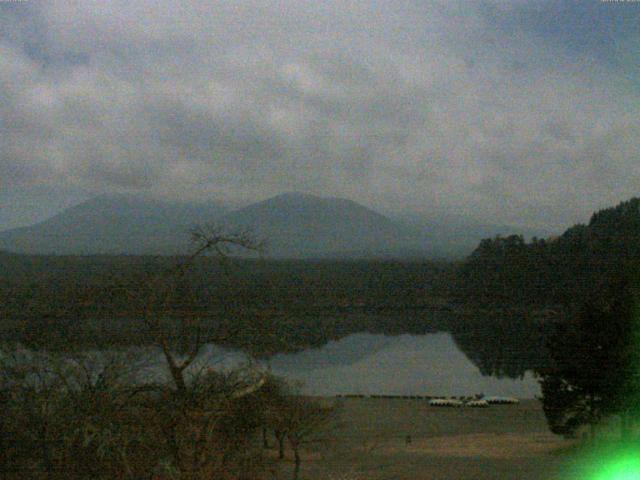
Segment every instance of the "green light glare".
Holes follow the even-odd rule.
[[[618,458],[606,459],[600,470],[595,472],[595,474],[592,478],[592,480],[640,480],[640,460],[637,455],[631,455],[627,453]]]
[[[570,469],[571,473],[567,471],[560,478],[567,480],[640,480],[640,447],[636,445],[629,445],[605,448],[599,448],[592,450],[588,453],[584,452],[577,464],[573,464],[576,468]]]

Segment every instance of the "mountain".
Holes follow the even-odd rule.
[[[28,227],[19,228],[0,232],[0,249],[14,252],[36,254],[172,254],[185,252],[189,245],[189,229],[195,225],[215,221],[226,213],[226,209],[218,203],[192,204],[172,203],[124,195],[98,197],[67,209],[52,218]]]
[[[351,258],[423,256],[431,254],[428,244],[413,230],[353,201],[341,198],[322,197],[299,193],[285,193],[227,214],[221,221],[229,229],[250,229],[258,236],[268,241],[268,256],[283,258]]]
[[[463,218],[435,217],[428,219],[407,216],[391,218],[350,200],[299,193],[286,193],[231,211],[218,203],[184,204],[123,195],[98,197],[67,209],[49,219],[31,226],[0,232],[0,250],[33,254],[176,254],[189,252],[189,229],[195,225],[210,223],[220,224],[231,230],[249,230],[269,243],[267,256],[277,258],[388,258],[461,257],[469,253],[482,238],[514,232],[528,234],[514,228],[478,224]]]

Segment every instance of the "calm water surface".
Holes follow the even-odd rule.
[[[326,395],[357,393],[367,394],[434,395],[469,395],[479,393],[490,395],[509,395],[521,398],[532,398],[540,393],[539,385],[530,373],[520,380],[504,379],[482,376],[478,369],[456,346],[450,334],[444,333],[421,335],[403,335],[394,337],[360,333],[329,343],[321,348],[288,355],[281,354],[274,357],[269,362],[274,373],[282,375],[289,379],[304,382],[303,390],[311,394]]]
[[[278,354],[260,365],[265,368],[269,368],[275,373],[292,381],[301,383],[303,392],[315,395],[355,394],[424,395],[438,396],[483,394],[488,395],[507,395],[522,398],[532,398],[540,394],[539,385],[530,373],[518,380],[483,376],[478,369],[457,346],[449,333],[391,336],[363,333],[359,333],[331,342],[320,348],[307,350],[293,354]],[[194,375],[208,368],[227,370],[252,362],[241,352],[227,350],[210,344],[204,347],[200,356],[189,368],[188,374]],[[140,364],[133,369],[135,383],[171,382],[163,357],[158,350],[150,350],[143,356]],[[100,363],[101,352],[94,352],[96,356],[96,365]]]

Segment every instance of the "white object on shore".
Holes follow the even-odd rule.
[[[433,399],[429,401],[429,405],[431,406],[446,407],[459,407],[463,406],[463,402],[459,400],[455,399],[446,398],[443,398],[439,399]]]
[[[487,403],[492,404],[518,404],[519,400],[513,397],[512,397],[490,396],[492,397],[485,397],[484,399]]]
[[[478,408],[485,408],[489,406],[489,402],[483,399],[480,399],[476,400],[472,400],[465,403],[465,406],[469,407]]]

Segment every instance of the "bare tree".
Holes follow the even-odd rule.
[[[141,286],[141,292],[130,292],[133,300],[138,302],[143,322],[153,341],[161,350],[176,390],[181,393],[185,393],[187,389],[185,373],[197,357],[203,345],[208,342],[225,342],[236,332],[231,331],[213,333],[203,325],[202,319],[196,315],[180,315],[180,318],[167,319],[167,314],[172,311],[172,304],[180,300],[184,301],[193,292],[189,285],[185,285],[185,276],[192,270],[197,259],[213,253],[220,261],[224,261],[236,250],[255,252],[262,252],[267,244],[246,231],[228,232],[219,227],[210,225],[193,228],[191,233],[193,248],[192,253],[184,258],[173,268],[168,271],[148,279]],[[176,330],[174,322],[180,323],[177,327],[178,335],[172,336],[171,332]],[[173,339],[181,342],[181,349],[172,344]]]
[[[276,440],[278,447],[278,459],[283,461],[285,454],[285,442],[288,429],[290,425],[288,417],[289,403],[291,395],[290,387],[284,380],[273,375],[269,374],[266,378],[265,384],[261,392],[263,396],[264,406],[264,429],[272,432]],[[266,435],[263,430],[263,444],[266,443]]]
[[[334,406],[325,405],[319,402],[303,396],[295,396],[290,398],[288,413],[289,417],[289,425],[287,431],[287,437],[294,454],[294,465],[293,480],[298,480],[302,460],[301,455],[301,448],[306,445],[313,444],[320,444],[328,441],[329,437],[331,422],[335,416],[336,410]]]
[[[260,423],[251,415],[237,415],[239,406],[244,404],[238,400],[249,395],[261,386],[261,379],[250,380],[228,377],[223,380],[214,372],[208,370],[188,381],[187,373],[206,343],[223,343],[237,332],[229,329],[221,331],[218,325],[204,324],[195,307],[188,311],[180,311],[172,318],[177,306],[187,304],[194,290],[187,277],[200,257],[211,255],[223,262],[236,250],[261,252],[265,244],[247,232],[226,232],[221,228],[210,226],[192,229],[193,251],[170,270],[145,280],[139,292],[134,292],[133,299],[137,300],[144,325],[153,343],[160,348],[174,387],[161,393],[157,422],[171,457],[171,463],[184,479],[211,478],[229,470],[231,457],[242,463],[238,456],[251,450],[244,444]],[[237,424],[233,429],[225,426],[232,420]]]
[[[177,310],[190,301],[194,288],[188,275],[200,257],[210,254],[223,261],[235,248],[259,252],[264,245],[245,232],[229,234],[217,228],[207,227],[193,230],[194,251],[164,273],[148,276],[134,287],[123,287],[128,308],[139,317],[153,345],[159,348],[170,375],[170,383],[140,383],[140,375],[150,360],[121,350],[45,353],[12,347],[0,349],[0,448],[0,478],[120,478],[125,480],[178,477],[182,480],[260,478],[256,473],[265,465],[257,433],[264,422],[262,392],[266,379],[250,369],[223,373],[201,367],[198,372],[195,361],[206,343],[226,340],[234,334],[234,330],[203,321],[195,309]]]
[[[18,347],[0,352],[0,385],[4,402],[2,414],[3,418],[3,434],[12,438],[11,458],[6,458],[3,470],[14,469],[9,466],[10,462],[20,470],[28,469],[26,473],[40,470],[45,478],[54,478],[55,470],[54,450],[52,440],[59,424],[54,413],[60,404],[62,390],[64,386],[49,367],[49,360],[44,354],[36,353]],[[30,461],[34,462],[32,467],[26,467]]]
[[[129,355],[110,352],[91,352],[61,355],[43,352],[34,352],[17,347],[1,352],[0,381],[3,400],[2,433],[13,440],[3,452],[3,470],[12,470],[23,478],[118,478],[134,480],[146,471],[152,470],[158,456],[153,454],[159,450],[151,447],[157,438],[141,420],[131,401],[135,390],[127,380],[131,363]]]
[[[318,445],[327,443],[332,437],[332,429],[337,411],[336,405],[328,404],[297,394],[291,394],[291,388],[283,381],[276,378],[272,380],[275,393],[268,401],[266,407],[266,424],[273,433],[278,443],[278,458],[283,461],[285,452],[285,440],[286,438],[293,452],[294,460],[293,480],[298,480],[302,460],[301,451],[303,447],[313,444]]]

